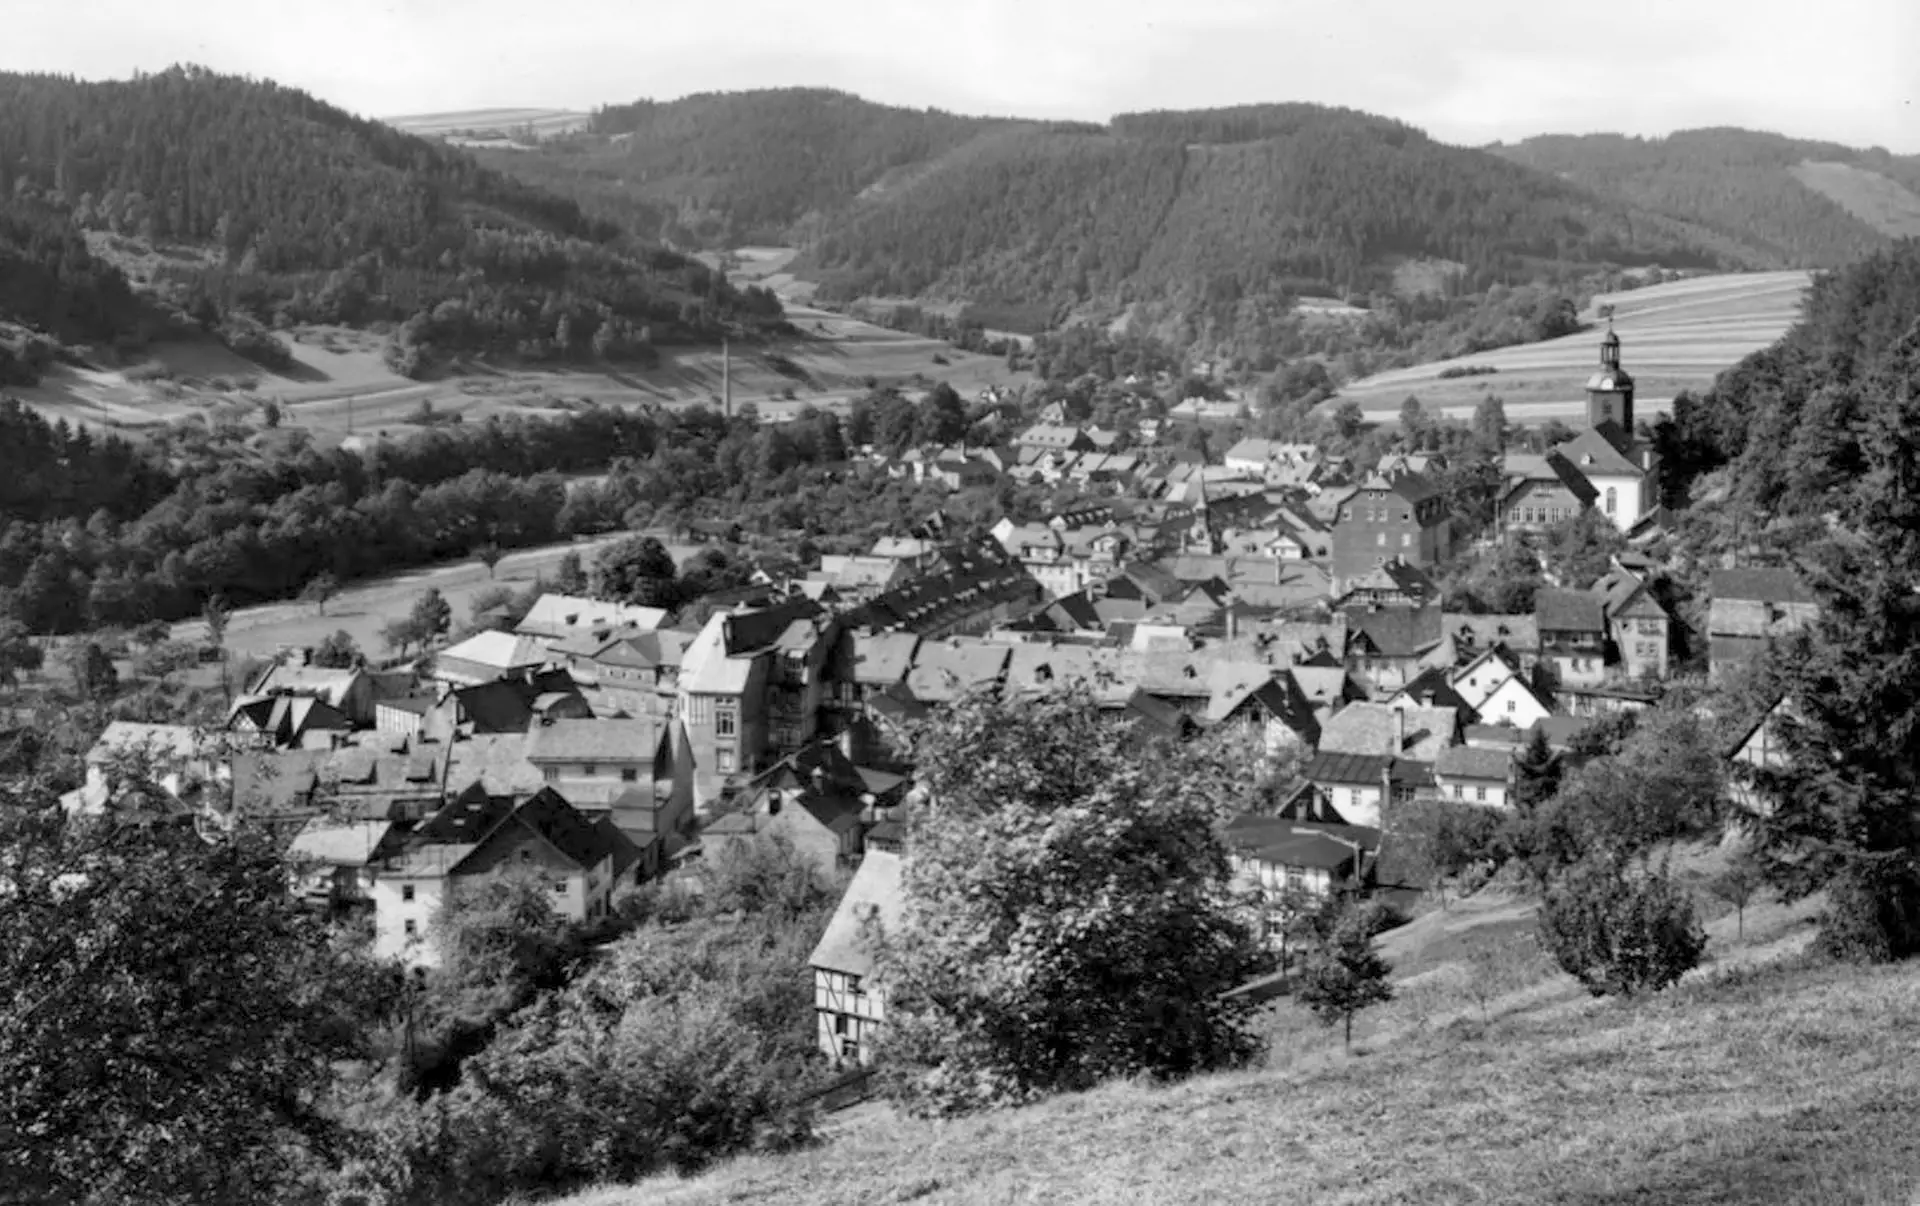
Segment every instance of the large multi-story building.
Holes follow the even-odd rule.
[[[1394,560],[1421,567],[1434,566],[1452,553],[1451,521],[1440,493],[1423,475],[1407,472],[1391,476],[1371,474],[1342,505],[1332,525],[1332,573],[1334,595],[1344,595],[1355,581]]]

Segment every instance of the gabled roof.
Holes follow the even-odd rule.
[[[1319,746],[1320,752],[1390,756],[1431,764],[1440,750],[1453,743],[1458,725],[1457,712],[1451,707],[1395,707],[1374,703],[1353,703],[1334,714],[1322,728]],[[1404,734],[1396,744],[1395,732]]]
[[[1623,436],[1616,424],[1608,423],[1583,431],[1554,450],[1589,480],[1597,476],[1638,478],[1644,475],[1644,469],[1629,454],[1633,447],[1631,436]]]
[[[1508,615],[1443,612],[1442,623],[1444,634],[1454,641],[1458,652],[1464,654],[1473,653],[1500,645],[1516,653],[1538,652],[1539,647],[1538,626],[1535,617],[1529,614]]]
[[[1536,593],[1535,615],[1539,630],[1546,631],[1604,634],[1606,628],[1600,598],[1586,592],[1559,590],[1542,590]]]
[[[598,718],[575,720],[558,720],[536,724],[528,730],[525,740],[527,761],[537,763],[544,762],[653,761],[660,744],[661,724],[653,718]]]
[[[589,869],[616,853],[614,838],[603,831],[574,808],[556,791],[545,789],[534,794],[512,812],[509,820],[534,832],[582,869]]]
[[[842,632],[836,646],[831,675],[840,681],[870,686],[881,686],[904,681],[921,638],[914,634],[899,632],[868,632],[847,630]]]
[[[955,636],[944,640],[924,640],[917,649],[905,683],[915,699],[926,703],[952,701],[975,687],[998,682],[1011,656],[1011,646]]]
[[[1438,605],[1418,607],[1348,607],[1344,612],[1348,633],[1348,650],[1366,649],[1378,656],[1393,658],[1416,657],[1439,645],[1443,634],[1443,616]]]
[[[883,932],[898,929],[904,913],[903,863],[900,857],[884,850],[868,850],[808,962],[815,968],[863,977],[872,974],[876,953],[868,931],[869,923],[879,926]]]
[[[1378,472],[1369,475],[1360,485],[1361,491],[1387,491],[1413,504],[1439,497],[1439,491],[1424,474],[1407,471],[1389,475]]]
[[[1435,763],[1435,775],[1441,777],[1505,782],[1509,778],[1513,748],[1481,748],[1462,745],[1450,747],[1441,751]]]
[[[1427,668],[1405,683],[1393,698],[1412,702],[1420,706],[1442,707],[1465,711],[1470,710],[1467,702],[1453,687],[1451,674],[1447,668],[1436,666]]]
[[[524,733],[537,712],[536,704],[545,696],[579,696],[578,689],[570,674],[562,670],[537,673],[526,677],[504,678],[456,689],[450,695],[456,717],[465,732],[481,734]]]
[[[86,754],[86,761],[93,765],[120,755],[138,754],[186,760],[196,756],[200,749],[199,730],[186,725],[142,723],[116,720],[109,723]]]
[[[333,866],[365,866],[383,856],[385,848],[396,827],[389,821],[336,821],[321,815],[309,819],[290,843],[286,854],[291,860],[307,860]]]
[[[477,843],[495,828],[514,810],[515,796],[491,793],[477,783],[466,788],[421,822],[414,835],[416,842],[436,845]]]
[[[544,782],[542,772],[526,758],[528,736],[523,732],[475,735],[455,741],[449,748],[450,760],[446,784],[448,792],[457,793],[477,784],[490,793],[508,796],[524,795],[537,790]]]
[[[279,693],[314,694],[336,707],[340,706],[355,683],[366,678],[362,670],[350,668],[340,669],[277,663],[266,670],[250,689],[250,694],[263,695]]]
[[[1394,759],[1384,754],[1372,754],[1331,752],[1323,749],[1311,758],[1301,772],[1304,778],[1314,783],[1355,784],[1375,785],[1382,783],[1384,777],[1392,768]]]

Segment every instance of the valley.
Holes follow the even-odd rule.
[[[1636,378],[1639,413],[1648,417],[1661,412],[1679,391],[1704,392],[1722,370],[1779,338],[1797,319],[1810,274],[1795,271],[1710,275],[1597,297],[1581,318],[1589,326],[1604,326],[1599,307],[1613,306],[1613,324],[1623,343],[1623,364]],[[1346,384],[1328,407],[1352,399],[1375,422],[1392,422],[1408,395],[1417,396],[1429,413],[1465,420],[1488,394],[1500,396],[1511,421],[1525,423],[1572,419],[1585,411],[1578,386],[1594,368],[1595,332],[1591,329],[1544,342],[1518,345],[1377,374]],[[1496,373],[1442,378],[1447,370],[1483,366],[1496,369]]]

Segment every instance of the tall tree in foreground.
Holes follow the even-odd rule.
[[[0,1201],[190,1203],[286,1200],[292,1185],[333,1154],[340,1133],[321,1107],[337,1060],[357,1058],[371,1019],[390,987],[366,959],[336,943],[320,920],[302,914],[286,889],[286,870],[273,847],[247,836],[210,846],[189,827],[104,821],[67,823],[42,800],[0,800],[0,931],[8,936],[0,945]]]
[[[1920,954],[1920,592],[1920,343],[1920,321],[1915,321],[1866,388],[1875,396],[1859,438],[1869,468],[1844,498],[1836,531],[1821,552],[1812,580],[1823,612],[1778,658],[1787,703],[1775,720],[1787,763],[1779,768],[1743,768],[1767,804],[1755,822],[1758,853],[1770,879],[1789,900],[1824,887],[1829,894],[1819,942],[1839,956],[1879,961]]]
[[[879,978],[890,1002],[886,1048],[899,1070],[896,1087],[911,1109],[952,1114],[1136,1074],[1176,1076],[1236,1065],[1260,1050],[1246,1023],[1251,1004],[1221,1000],[1221,993],[1271,968],[1271,959],[1233,910],[1228,853],[1216,828],[1233,801],[1237,768],[1210,743],[1143,743],[1135,730],[1104,718],[1084,688],[1039,699],[969,699],[918,733],[914,750],[932,801],[913,820],[900,932],[885,935]]]

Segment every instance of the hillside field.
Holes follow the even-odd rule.
[[[509,137],[531,128],[537,137],[547,137],[584,130],[590,122],[592,115],[580,111],[544,108],[494,108],[488,109],[397,116],[381,119],[387,124],[408,133],[423,137],[446,137],[457,134],[498,135],[498,139],[480,139],[486,145],[509,142]],[[455,137],[454,142],[474,141]]]
[[[500,367],[470,361],[451,374],[417,382],[393,374],[381,360],[382,339],[373,333],[335,328],[307,328],[283,337],[298,364],[289,374],[273,373],[210,342],[158,344],[145,351],[143,360],[119,369],[59,367],[37,386],[8,391],[49,418],[125,434],[198,414],[254,417],[269,400],[281,406],[284,425],[332,435],[404,436],[424,401],[436,413],[478,422],[490,415],[550,412],[584,401],[618,406],[718,404],[722,393],[722,352],[716,347],[663,347],[658,366]],[[765,418],[795,413],[809,405],[843,411],[868,388],[869,379],[919,390],[947,381],[969,399],[987,386],[1019,381],[1000,358],[965,352],[940,341],[887,329],[789,302],[787,316],[801,334],[758,345],[735,344],[730,358],[734,406],[753,403]]]
[[[1800,301],[1811,280],[1808,273],[1796,271],[1705,276],[1597,297],[1582,318],[1589,328],[1571,336],[1379,373],[1348,384],[1329,405],[1352,398],[1376,421],[1392,421],[1408,395],[1416,395],[1429,412],[1468,418],[1481,398],[1492,392],[1502,398],[1511,421],[1535,423],[1551,418],[1571,419],[1585,413],[1584,382],[1597,367],[1599,339],[1605,323],[1597,318],[1599,306],[1614,305],[1614,326],[1622,341],[1622,364],[1636,379],[1636,415],[1649,417],[1662,411],[1679,390],[1704,391],[1720,371],[1778,339],[1798,317]],[[1438,374],[1448,368],[1483,365],[1498,369],[1497,373],[1442,380]]]
[[[1353,1053],[1291,1002],[1277,1002],[1268,1021],[1274,1046],[1267,1068],[1164,1086],[1126,1082],[1020,1109],[939,1124],[898,1118],[885,1106],[860,1107],[858,1121],[831,1121],[826,1143],[793,1156],[741,1158],[689,1179],[668,1177],[578,1194],[562,1206],[701,1206],[764,1200],[810,1206],[911,1201],[942,1206],[1041,1203],[1410,1203],[1751,1204],[1909,1204],[1920,1185],[1920,1098],[1912,1092],[1911,1071],[1920,1061],[1920,969],[1832,967],[1804,954],[1816,905],[1750,904],[1741,940],[1732,914],[1709,911],[1709,963],[1671,991],[1641,1000],[1594,1000],[1531,948],[1532,906],[1524,900],[1489,890],[1382,938],[1398,974],[1398,1000],[1361,1019]],[[1688,855],[1692,875],[1704,874],[1722,855],[1711,848]],[[1493,979],[1483,1001],[1470,984]]]

